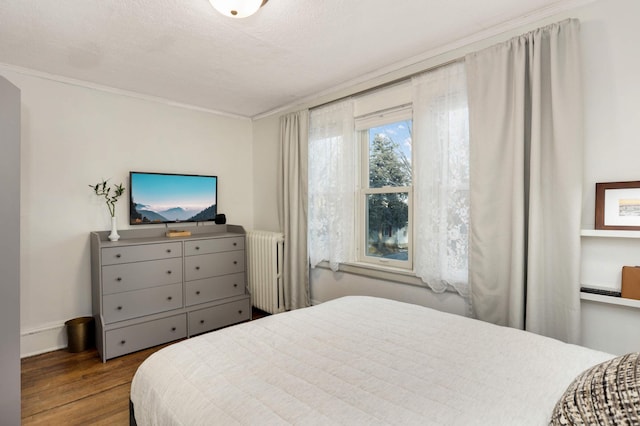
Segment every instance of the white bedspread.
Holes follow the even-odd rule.
[[[192,338],[158,351],[141,365],[132,382],[131,396],[138,425],[218,425],[329,424],[358,425],[390,424],[493,425],[547,425],[556,400],[580,371],[614,356],[529,333],[490,324],[409,304],[371,297],[345,297],[313,307],[271,316]]]

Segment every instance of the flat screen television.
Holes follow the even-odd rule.
[[[137,172],[131,171],[129,182],[130,208],[130,225],[212,221],[216,218],[217,206],[217,176],[159,173]]]

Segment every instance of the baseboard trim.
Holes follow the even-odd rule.
[[[21,333],[20,340],[20,357],[24,358],[65,348],[67,347],[67,337],[65,331],[65,324],[52,324],[36,329],[29,330]]]

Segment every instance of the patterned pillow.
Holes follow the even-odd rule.
[[[581,373],[569,386],[554,408],[550,425],[640,425],[640,353],[631,353],[599,364]]]

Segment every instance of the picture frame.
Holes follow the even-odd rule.
[[[596,183],[595,210],[595,229],[606,230],[636,230],[640,231],[640,181],[629,181],[627,182],[614,182]]]

